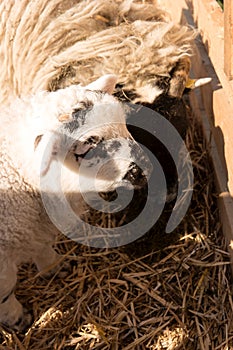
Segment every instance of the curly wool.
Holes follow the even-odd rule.
[[[144,87],[153,82],[157,76],[167,76],[181,57],[191,54],[191,43],[195,34],[189,27],[176,25],[170,21],[168,14],[151,3],[136,3],[132,0],[117,1],[101,0],[84,0],[80,1],[62,0],[49,1],[45,0],[25,0],[18,2],[11,0],[3,0],[0,5],[1,20],[0,35],[2,73],[0,79],[0,103],[7,103],[9,95],[20,96],[34,93],[40,90],[53,90],[75,83],[87,84],[104,74],[112,73],[119,75],[119,82],[123,83],[127,89],[135,88],[139,93]]]

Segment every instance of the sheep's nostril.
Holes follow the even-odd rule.
[[[23,313],[14,324],[11,328],[16,331],[23,332],[25,332],[28,328],[30,325],[32,321],[32,319],[31,315],[24,310]]]
[[[147,183],[147,179],[141,168],[135,163],[131,163],[128,171],[124,177],[123,180],[125,180],[129,181],[135,186],[143,186]]]
[[[14,326],[18,327],[19,326],[20,326],[23,321],[23,317],[21,315],[15,323]]]

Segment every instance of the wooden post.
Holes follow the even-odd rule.
[[[224,70],[226,74],[229,79],[233,79],[233,5],[232,0],[224,0]]]

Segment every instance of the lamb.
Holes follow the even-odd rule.
[[[75,85],[55,92],[41,92],[28,98],[16,100],[2,115],[3,127],[1,133],[1,173],[0,177],[1,191],[0,269],[0,321],[15,329],[22,329],[27,323],[28,317],[24,315],[22,306],[15,297],[14,292],[18,264],[33,259],[39,271],[47,269],[49,265],[53,265],[59,257],[52,247],[53,242],[58,230],[49,219],[40,196],[40,182],[46,178],[44,190],[57,192],[53,186],[57,173],[52,170],[54,163],[58,164],[64,160],[63,174],[61,178],[62,188],[73,210],[80,216],[82,209],[80,205],[80,187],[78,179],[79,170],[82,165],[82,173],[86,178],[82,191],[110,191],[120,186],[127,186],[128,182],[124,179],[129,171],[131,180],[134,179],[137,186],[141,186],[149,175],[151,166],[143,152],[133,139],[126,128],[124,107],[111,95],[116,82],[116,76],[108,75],[102,77],[93,83],[85,87]],[[144,171],[139,178],[136,168],[136,159],[141,158],[144,165]],[[91,178],[95,176],[95,184]],[[108,154],[110,159],[105,161]]]

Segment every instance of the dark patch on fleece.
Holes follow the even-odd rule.
[[[86,116],[88,112],[92,109],[94,104],[93,103],[92,101],[86,99],[86,100],[80,102],[78,107],[73,110],[72,115],[72,121],[69,122],[64,124],[64,129],[68,131],[70,133],[72,133],[80,127],[85,124],[86,120]]]

